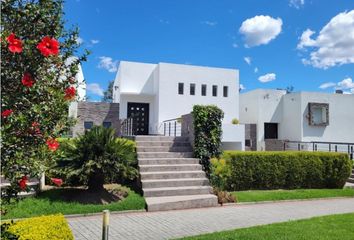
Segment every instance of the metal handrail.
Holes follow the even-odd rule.
[[[180,122],[181,118],[174,118],[176,119],[172,119],[166,120],[162,122],[163,126],[163,135],[168,136],[181,136],[182,132],[182,127]]]
[[[124,136],[134,136],[133,127],[133,118],[126,118],[128,119],[123,119],[121,122],[121,135]]]

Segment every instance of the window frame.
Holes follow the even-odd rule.
[[[184,95],[184,83],[180,82],[178,84],[178,95]]]
[[[223,86],[223,97],[228,97],[228,86]]]
[[[216,85],[212,85],[212,95],[213,97],[217,97],[218,86]]]
[[[94,127],[93,121],[84,121],[84,130],[88,130],[92,129],[93,125]],[[90,124],[92,125],[88,128],[87,129],[86,124]]]
[[[207,85],[206,84],[202,84],[201,87],[201,96],[207,96]]]
[[[103,121],[102,125],[104,128],[108,128],[112,127],[112,122],[110,121]],[[108,123],[109,123],[109,126],[108,127],[104,125]]]
[[[194,83],[190,83],[190,95],[194,96],[196,91],[196,84]]]

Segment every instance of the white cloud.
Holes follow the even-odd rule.
[[[100,59],[100,61],[98,67],[104,69],[105,69],[110,72],[116,72],[117,70],[118,61],[112,61],[114,60],[110,57],[102,56],[98,58]]]
[[[309,29],[304,31],[297,46],[298,49],[303,49],[310,46],[312,51],[309,54],[309,58],[302,59],[303,64],[311,65],[317,68],[327,69],[327,68],[339,65],[354,63],[354,9],[349,12],[344,12],[340,13],[331,19],[321,30],[316,38],[311,38],[314,33],[316,33]]]
[[[233,48],[238,48],[238,44],[234,43],[232,45]]]
[[[246,89],[243,84],[240,84],[239,88],[241,89],[239,90],[243,90]]]
[[[297,9],[298,9],[304,5],[305,4],[305,0],[290,0],[289,2],[289,6],[293,7]]]
[[[168,24],[171,22],[167,21],[169,20],[159,19],[159,22],[163,24]]]
[[[255,73],[258,73],[259,69],[258,71],[258,67],[255,67],[254,70]]]
[[[104,94],[104,92],[100,85],[97,83],[90,83],[92,84],[87,84],[86,89],[89,92],[95,95],[101,96],[101,98]]]
[[[276,74],[274,73],[268,73],[266,74],[261,76],[257,79],[261,82],[264,83],[268,82],[273,81],[276,79]]]
[[[77,44],[81,44],[85,41],[80,37],[77,37],[75,40]]]
[[[349,89],[353,90],[354,88],[354,83],[352,79],[353,78],[347,77],[349,78],[346,78],[339,82],[337,84],[338,87],[336,88],[344,90]]]
[[[245,41],[245,47],[249,47],[258,46],[264,44],[268,44],[272,40],[276,38],[280,33],[282,29],[282,20],[279,18],[276,19],[269,16],[260,15],[252,18],[246,19],[242,24],[239,30],[240,33],[244,35]]]
[[[249,65],[251,65],[251,61],[252,61],[251,57],[244,57],[244,61]]]
[[[322,84],[318,87],[321,89],[325,89],[336,86],[336,83],[332,82],[327,82]]]
[[[92,39],[91,41],[90,39],[91,44],[94,44],[92,45],[97,44],[100,42],[100,41],[96,39]]]
[[[214,21],[210,21],[206,20],[208,21],[202,21],[201,23],[209,26],[213,26],[212,27],[217,25],[217,22]]]

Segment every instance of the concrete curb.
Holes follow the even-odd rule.
[[[64,215],[65,218],[72,218],[83,217],[98,216],[102,215],[102,212],[98,212],[94,213],[78,214],[72,214]],[[134,210],[116,211],[111,211],[110,214],[118,215],[121,214],[136,213],[140,213],[147,212],[146,209],[141,209],[139,210]]]

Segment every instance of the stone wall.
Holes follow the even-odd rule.
[[[93,125],[101,126],[104,122],[111,122],[111,127],[116,130],[117,137],[120,133],[119,107],[119,103],[94,102],[77,102],[77,113],[76,117],[77,123],[72,129],[72,133],[73,137],[77,137],[85,132],[84,122],[93,122]]]
[[[286,141],[285,140],[273,139],[266,139],[265,142],[265,150],[268,151],[284,151],[284,145]]]
[[[191,142],[192,147],[194,147],[194,128],[193,117],[191,113],[190,114],[182,115],[182,124],[181,128],[182,128],[181,132],[181,136],[185,136],[189,138],[190,144]]]
[[[249,141],[250,146],[246,146],[246,143],[245,146],[245,150],[252,151],[256,151],[257,149],[257,125],[255,124],[245,124],[245,140],[248,141]]]

